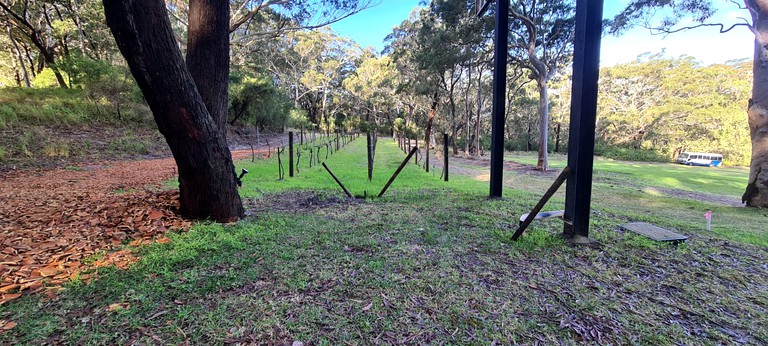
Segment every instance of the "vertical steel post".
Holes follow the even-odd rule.
[[[420,153],[419,146],[419,140],[417,135],[415,138],[415,148],[417,152],[416,156],[415,157],[415,163],[418,167],[418,158]]]
[[[448,134],[444,134],[443,137],[443,143],[444,169],[444,181],[448,181],[449,164],[449,160],[448,156],[449,152],[448,147]]]
[[[575,35],[570,124],[568,156],[568,167],[574,170],[567,180],[566,190],[564,235],[569,239],[577,236],[588,237],[591,204],[592,182],[598,88],[600,49],[602,25],[603,0],[577,0],[576,5],[576,31]]]
[[[293,139],[294,135],[292,131],[290,131],[289,134],[289,177],[294,177],[294,156]]]
[[[429,156],[430,152],[430,142],[428,137],[425,141],[425,151],[426,149],[425,156],[425,168],[426,172],[430,172],[429,164],[430,162]]]
[[[509,27],[508,22],[509,4],[509,0],[496,0],[496,14],[495,37],[494,60],[493,94],[491,148],[490,169],[490,197],[494,198],[498,198],[502,197],[503,164],[504,156],[504,123],[506,92],[506,81],[508,45],[508,35]]]

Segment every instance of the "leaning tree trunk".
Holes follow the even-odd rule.
[[[548,122],[549,124],[548,89],[547,82],[544,80],[538,80],[539,98],[538,112],[539,116],[539,137],[538,156],[537,169],[544,171],[548,171]]]
[[[477,114],[475,128],[475,156],[480,156],[480,127],[481,123],[480,122],[481,118],[482,106],[482,65],[478,65],[478,69],[477,104]]]
[[[186,62],[187,67],[204,102],[208,111],[222,134],[226,140],[228,93],[229,62],[229,5],[228,1],[206,0],[190,0],[188,19],[189,23]]]
[[[152,111],[159,129],[166,139],[178,167],[181,211],[182,215],[194,218],[208,218],[221,222],[235,221],[243,215],[243,207],[237,191],[235,174],[231,156],[224,138],[214,120],[210,115],[176,44],[163,0],[103,0],[107,23],[141,90]]]
[[[30,80],[24,59],[22,54],[15,39],[12,34],[11,27],[9,24],[6,24],[6,28],[8,36],[20,65],[21,73],[21,77],[23,77],[24,85],[26,88],[30,88],[31,86]]]
[[[471,64],[468,68],[467,85],[465,92],[465,104],[466,124],[464,127],[464,135],[465,139],[464,148],[464,155],[468,157],[470,153],[470,132],[470,123],[472,116],[472,112],[470,102],[470,93],[471,85],[472,69]]]
[[[751,0],[750,4],[753,8],[753,18],[755,37],[755,48],[753,68],[753,84],[752,97],[749,102],[748,109],[748,120],[752,145],[752,152],[749,178],[747,187],[742,199],[747,206],[768,208],[768,47],[768,1],[762,0]]]

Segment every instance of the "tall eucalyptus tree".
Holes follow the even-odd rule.
[[[719,4],[709,0],[684,0],[676,1],[632,0],[621,13],[610,22],[611,33],[620,33],[627,28],[638,25],[646,26],[656,32],[665,34],[705,27],[717,27],[721,33],[744,27],[755,35],[754,46],[752,95],[747,105],[747,115],[752,145],[752,150],[749,179],[742,200],[748,206],[768,208],[768,0],[730,0],[727,5],[744,11],[747,19],[741,18],[729,23],[712,21]],[[658,9],[670,9],[674,15],[659,18],[655,15]],[[691,19],[693,24],[689,24],[683,19]]]
[[[517,0],[510,3],[510,61],[523,67],[530,71],[529,78],[535,81],[539,94],[539,103],[538,107],[539,125],[538,157],[537,168],[546,171],[548,167],[549,109],[549,83],[562,66],[570,61],[572,55],[575,24],[575,9],[573,0]]]

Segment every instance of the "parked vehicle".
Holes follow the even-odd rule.
[[[722,165],[723,159],[722,154],[710,153],[683,152],[677,157],[677,163],[689,165],[701,166],[718,167]]]

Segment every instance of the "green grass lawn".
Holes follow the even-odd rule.
[[[377,196],[406,156],[389,137],[380,137],[376,157],[372,182],[368,182],[365,138],[361,136],[342,150],[330,155],[325,163],[354,196]],[[243,197],[256,197],[265,193],[273,193],[298,189],[331,190],[343,195],[343,191],[321,165],[309,166],[309,152],[303,152],[294,178],[290,178],[286,172],[284,181],[278,179],[278,166],[275,154],[269,160],[252,163],[248,160],[242,161],[238,164],[238,171],[240,167],[248,169],[250,173],[244,179],[244,185],[241,191]],[[451,185],[440,180],[440,172],[425,173],[412,160],[399,175],[385,196],[389,195],[394,189],[416,189],[431,188],[444,189],[448,187],[469,193],[481,193],[483,184],[465,177],[456,177]],[[288,166],[287,159],[283,156],[283,165],[287,172]],[[321,160],[326,158],[324,147],[320,152]]]
[[[707,167],[689,166],[672,163],[627,162],[597,157],[594,162],[595,180],[630,180],[640,184],[665,188],[678,189],[740,198],[746,186],[749,174],[749,167]],[[506,155],[505,159],[531,165],[536,165],[537,157],[535,153],[517,153]],[[549,154],[551,168],[563,169],[567,164],[567,157],[563,155]]]
[[[718,203],[721,197],[738,204],[748,177],[748,169],[744,167],[728,167],[716,168],[687,166],[676,164],[624,162],[607,159],[597,158],[595,164],[592,205],[594,212],[610,214],[616,223],[635,221],[648,222],[687,234],[702,234],[768,247],[768,228],[764,226],[768,219],[767,213],[763,210]],[[516,188],[542,194],[554,179],[519,174],[509,174],[505,179]],[[505,159],[533,165],[537,162],[535,153],[513,153]],[[568,160],[562,155],[551,155],[551,167],[558,169],[566,166]],[[712,232],[705,232],[706,222],[704,215],[707,210],[713,211]],[[562,202],[552,204],[552,209],[562,209]],[[688,192],[697,194],[690,196],[684,196]],[[557,196],[563,197],[562,190]]]
[[[276,159],[238,163],[250,171],[241,190],[252,216],[232,225],[199,223],[187,233],[170,235],[172,242],[133,248],[143,259],[129,269],[103,268],[92,283],[73,282],[53,300],[34,295],[0,306],[0,318],[18,323],[17,327],[0,335],[0,344],[195,344],[199,345],[286,344],[301,340],[306,345],[430,344],[482,345],[497,344],[764,344],[768,338],[768,267],[768,250],[764,243],[684,227],[692,239],[678,246],[655,243],[617,229],[618,222],[644,217],[669,227],[686,223],[663,216],[661,212],[682,216],[703,205],[626,188],[596,186],[596,209],[592,216],[591,236],[602,244],[596,247],[569,247],[558,236],[563,224],[554,220],[534,223],[519,242],[508,241],[519,216],[534,205],[549,178],[509,176],[510,185],[528,183],[529,190],[506,189],[502,200],[487,200],[488,183],[452,174],[448,183],[410,163],[383,198],[348,200],[323,168],[302,166],[296,177],[278,181]],[[390,139],[379,139],[374,182],[366,181],[365,140],[360,138],[332,156],[326,162],[354,194],[376,194],[405,156]],[[733,212],[746,223],[764,224],[764,215]],[[616,195],[615,199],[603,200],[603,195]],[[646,203],[653,213],[643,213]],[[560,196],[552,204],[563,203]]]

